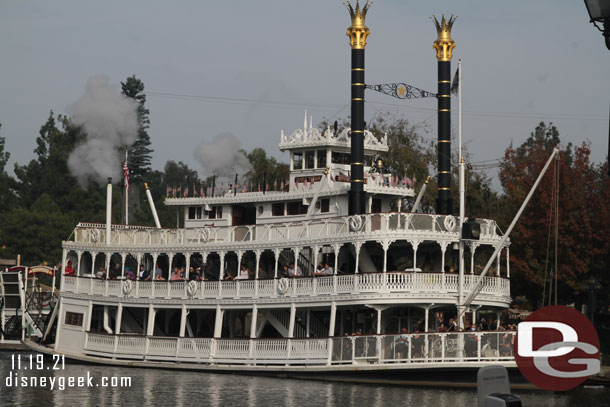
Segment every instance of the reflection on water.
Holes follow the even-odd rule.
[[[80,376],[87,377],[87,372],[99,381],[102,376],[113,377],[131,377],[131,388],[67,388],[62,391],[56,389],[51,392],[48,388],[6,387],[6,377],[11,374],[11,352],[0,352],[0,376],[2,387],[0,394],[0,406],[62,406],[81,407],[137,405],[146,406],[188,406],[193,405],[214,407],[237,405],[241,407],[252,406],[285,406],[290,407],[313,406],[335,406],[356,405],[362,407],[407,406],[459,407],[464,406],[476,406],[476,393],[473,389],[463,390],[404,387],[339,383],[323,381],[286,379],[282,378],[180,371],[127,368],[67,363],[64,371],[46,370],[46,366],[51,366],[51,360],[45,360],[45,371],[28,370],[12,371],[20,376],[55,377]],[[518,394],[522,399],[524,406],[549,407],[562,406],[610,406],[610,388],[600,390],[592,389],[580,389],[566,393],[533,392]],[[29,353],[21,353],[23,360],[29,361]]]

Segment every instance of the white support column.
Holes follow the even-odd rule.
[[[222,281],[224,277],[224,263],[225,253],[226,252],[222,251],[219,253],[220,261],[220,268],[219,277],[219,281]]]
[[[67,261],[67,251],[64,249],[62,252],[62,260],[60,274],[60,288],[63,289],[64,287],[65,270]]]
[[[510,278],[510,259],[509,248],[507,245],[506,250],[506,270],[507,274],[506,277],[509,278]]]
[[[123,280],[124,276],[124,271],[126,259],[127,254],[125,253],[121,253],[121,277]]]
[[[446,254],[446,250],[449,243],[450,242],[441,242],[440,246],[441,248],[442,255],[441,262],[441,273],[445,273]]]
[[[152,304],[150,304],[148,310],[149,311],[148,316],[147,330],[146,335],[149,336],[153,336],[154,334],[154,327],[156,312]]]
[[[413,250],[413,270],[414,272],[417,267],[417,253],[418,247],[421,242],[422,241],[416,240],[409,240],[410,244],[411,243]]]
[[[334,274],[336,275],[338,271],[338,262],[340,247],[339,245],[334,245],[335,258],[334,265]]]
[[[110,262],[112,254],[113,253],[106,252],[104,253],[105,257],[105,266],[106,276],[107,280],[109,278],[110,268]]]
[[[474,274],[474,262],[476,246],[473,241],[470,243],[471,255],[471,267],[470,274]]]
[[[182,304],[181,311],[181,315],[179,333],[179,337],[185,337],[186,320],[188,313],[188,312],[187,308],[185,304]]]
[[[387,271],[387,253],[391,244],[389,241],[384,241],[380,244],[382,244],[384,254],[383,261],[383,272],[386,273]]]
[[[221,338],[222,330],[222,326],[224,314],[224,310],[221,309],[220,305],[217,305],[216,310],[215,322],[214,327],[214,338]]]
[[[186,253],[185,254],[185,258],[186,262],[185,267],[185,280],[188,281],[189,279],[190,271],[189,273],[190,267],[190,260],[192,253],[188,252]]]
[[[293,338],[294,336],[294,329],[296,314],[296,305],[292,302],[290,309],[290,315],[288,331],[288,338]]]
[[[306,318],[306,337],[310,337],[310,333],[311,313],[311,309],[309,308],[307,309]]]
[[[500,251],[497,256],[497,262],[496,266],[497,268],[496,272],[496,276],[500,277],[500,273],[501,255],[502,251]]]
[[[97,252],[91,252],[91,262],[92,260],[91,267],[91,272],[92,277],[94,277],[96,272],[95,271],[95,263],[97,255]]]
[[[278,275],[279,263],[279,256],[281,251],[278,249],[276,249],[274,250],[275,262],[274,279],[277,279]]]
[[[424,332],[428,332],[429,316],[429,307],[427,306],[424,308],[425,312],[425,321]]]
[[[259,276],[260,261],[261,255],[262,254],[260,250],[256,250],[255,252],[256,258],[255,271],[255,279],[258,280]],[[255,286],[258,287],[258,285]]]
[[[76,268],[77,266],[76,275],[78,276],[82,275],[81,270],[81,263],[83,251],[79,251],[81,250],[77,251],[77,259]]]
[[[379,335],[381,334],[381,326],[382,310],[381,308],[377,308],[377,325],[376,334]]]
[[[258,308],[256,304],[255,303],[252,307],[252,312],[250,328],[250,338],[254,339],[255,338],[257,337],[256,334],[257,317],[258,313]]]
[[[116,321],[115,330],[115,334],[118,335],[120,334],[120,330],[122,319],[123,308],[122,303],[119,303],[117,309]]]
[[[337,309],[336,304],[334,301],[331,304],[330,314],[329,333],[328,337],[333,337],[334,335],[335,330],[336,314]]]
[[[359,254],[361,249],[362,243],[363,242],[357,242],[354,244],[355,248],[355,269],[354,273],[357,274],[359,273]]]

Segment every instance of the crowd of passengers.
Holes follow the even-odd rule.
[[[148,281],[154,280],[157,281],[182,281],[187,280],[204,281],[219,281],[219,271],[214,272],[206,265],[202,265],[190,266],[188,276],[185,267],[175,266],[167,279],[159,264],[155,264],[154,271],[146,268],[142,263],[136,274],[129,266],[125,266],[123,276],[121,272],[121,266],[119,263],[111,264],[110,273],[107,273],[105,267],[101,264],[94,276],[101,279],[120,279]],[[255,273],[243,263],[235,275],[229,269],[225,270],[222,280],[242,280],[255,278]],[[297,264],[291,263],[282,265],[279,272],[279,277],[301,277],[304,275],[302,270]],[[333,275],[334,271],[330,264],[321,262],[313,273],[313,276],[324,276]],[[72,267],[72,262],[68,261],[65,271],[65,275],[70,276],[74,276],[78,275],[77,270]],[[275,277],[267,272],[260,266],[258,272],[258,279],[267,279]]]
[[[488,323],[485,318],[481,318],[479,323],[467,323],[465,329],[459,329],[454,319],[450,318],[447,324],[441,319],[435,331],[424,332],[424,325],[420,322],[410,334],[406,328],[402,328],[400,333],[393,336],[385,336],[393,340],[384,344],[390,348],[385,350],[394,352],[394,359],[407,359],[410,350],[412,359],[425,358],[432,358],[440,356],[443,343],[440,335],[434,335],[435,333],[470,332],[464,336],[463,347],[464,357],[473,358],[478,356],[479,347],[478,343],[481,339],[481,356],[512,356],[515,336],[509,331],[516,331],[516,324],[499,323],[494,319]],[[344,334],[345,340],[341,340],[341,347],[335,350],[342,359],[349,360],[353,351],[355,357],[363,357],[375,355],[377,343],[375,337],[371,331],[369,336],[363,336],[362,329],[358,328],[351,336],[348,331]],[[445,355],[450,357],[452,352],[457,352],[457,339],[448,337],[445,341]],[[505,332],[495,335],[479,336],[476,332],[490,333],[495,332]],[[426,348],[426,337],[429,345]]]

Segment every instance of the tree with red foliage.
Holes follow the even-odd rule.
[[[550,282],[554,270],[555,242],[555,211],[558,207],[558,275],[557,301],[562,304],[568,304],[581,299],[586,287],[584,283],[596,270],[607,266],[607,260],[603,261],[603,244],[607,245],[608,229],[602,226],[601,211],[606,211],[603,222],[607,222],[608,201],[601,198],[600,193],[603,188],[599,181],[600,170],[590,164],[590,143],[584,143],[579,147],[573,148],[571,144],[561,147],[558,129],[551,123],[547,125],[542,122],[522,145],[515,149],[512,145],[506,150],[499,174],[506,198],[506,217],[512,217],[532,186],[555,146],[560,148],[556,163],[551,164],[511,236],[511,283],[514,295],[526,295],[533,304],[541,305],[546,282],[546,301],[548,305]],[[553,184],[558,181],[558,206],[553,199]]]

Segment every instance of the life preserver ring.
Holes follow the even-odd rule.
[[[96,243],[98,240],[98,231],[96,229],[92,229],[91,231],[90,229],[90,238],[91,242]]]
[[[288,289],[289,285],[288,279],[286,278],[281,278],[278,282],[277,289],[278,293],[282,295],[285,295]]]
[[[349,222],[350,231],[355,232],[359,232],[362,228],[364,224],[363,219],[362,217],[358,215],[353,215],[355,216],[350,217]]]
[[[122,283],[122,291],[123,295],[127,296],[132,292],[133,288],[133,284],[131,280],[124,280]]]
[[[455,230],[457,222],[456,221],[455,217],[450,215],[446,215],[444,221],[444,226],[448,232],[452,232]]]
[[[195,296],[196,292],[197,294],[198,287],[196,281],[190,281],[186,286],[186,291],[188,296],[191,297]]]
[[[208,242],[210,238],[211,232],[209,227],[204,227],[206,228],[200,229],[200,239],[203,243],[207,243]]]

